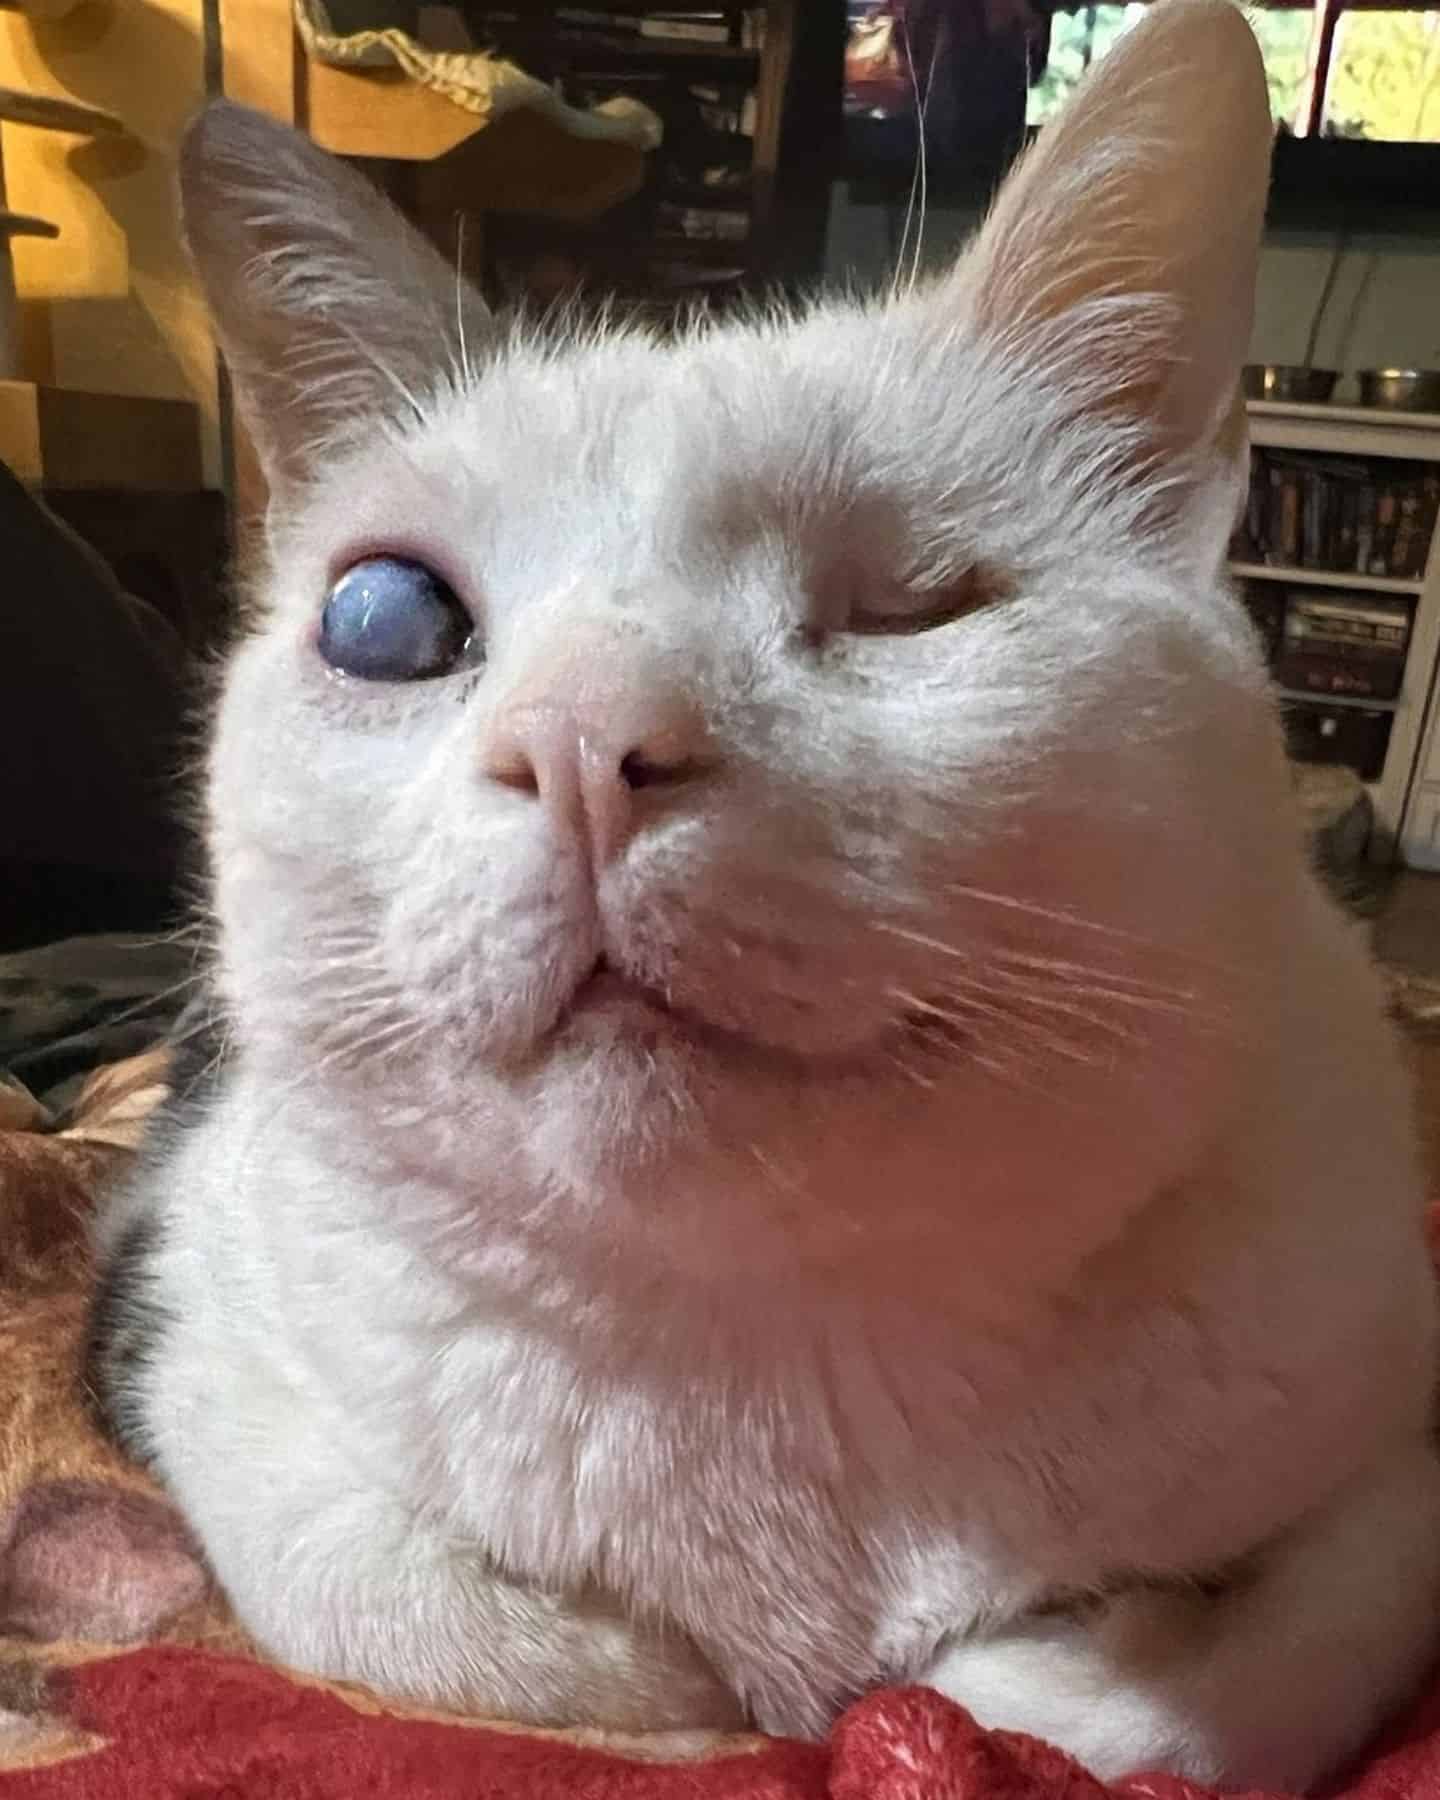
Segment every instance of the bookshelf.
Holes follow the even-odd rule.
[[[1229,569],[1253,605],[1269,603],[1284,618],[1298,597],[1337,603],[1349,595],[1360,610],[1368,602],[1409,623],[1396,692],[1374,696],[1314,691],[1277,681],[1277,692],[1299,754],[1362,767],[1376,816],[1371,855],[1440,871],[1440,708],[1433,690],[1440,645],[1440,531],[1429,521],[1428,539],[1411,557],[1415,567],[1402,575],[1323,567],[1324,558],[1310,555],[1278,562],[1248,554],[1234,558]],[[1252,450],[1371,465],[1377,483],[1409,473],[1397,464],[1440,469],[1440,415],[1391,413],[1357,407],[1256,401],[1247,403]]]

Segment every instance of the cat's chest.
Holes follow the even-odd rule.
[[[882,1672],[907,1675],[930,1648],[933,1620],[916,1615],[915,1594],[947,1624],[1002,1599],[981,1520],[952,1481],[943,1507],[917,1469],[917,1445],[899,1446],[882,1419],[837,1419],[818,1387],[796,1374],[784,1398],[762,1385],[743,1398],[728,1384],[628,1376],[586,1367],[503,1328],[478,1327],[448,1345],[412,1421],[411,1467],[433,1484],[428,1502],[445,1510],[458,1537],[475,1539],[506,1566],[551,1585],[597,1585],[682,1626],[741,1690],[764,1723],[788,1730],[818,1729],[840,1698],[862,1691]],[[924,1453],[932,1467],[953,1466],[961,1451],[955,1438]],[[455,1403],[466,1392],[476,1396],[473,1410]]]
[[[802,1547],[852,1536],[864,1515],[908,1506],[906,1472],[896,1468],[893,1480],[858,1479],[856,1448],[868,1435],[864,1418],[837,1423],[816,1384],[800,1375],[743,1389],[731,1380],[684,1373],[659,1363],[639,1369],[548,1342],[532,1331],[479,1322],[432,1355],[411,1427],[419,1435],[412,1466],[433,1478],[438,1499],[515,1566],[598,1577],[611,1586],[656,1579],[671,1564],[691,1570],[713,1560],[721,1544],[744,1543],[749,1559],[796,1573]]]

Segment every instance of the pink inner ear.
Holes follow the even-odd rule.
[[[177,1512],[159,1500],[114,1486],[78,1481],[56,1481],[28,1487],[0,1525],[0,1631],[41,1640],[60,1639],[122,1643],[149,1637],[205,1594],[210,1583],[199,1553]]]
[[[1153,9],[1103,58],[1004,185],[974,247],[958,264],[959,290],[970,295],[980,323],[1006,341],[1027,341],[1068,365],[1088,407],[1153,427],[1157,446],[1169,454],[1208,451],[1234,391],[1249,340],[1273,131],[1263,63],[1257,42],[1239,9],[1224,0],[1173,0]],[[1098,379],[1097,362],[1118,374]]]

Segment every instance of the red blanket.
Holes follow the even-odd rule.
[[[659,1762],[532,1733],[389,1715],[359,1700],[244,1660],[177,1648],[152,1648],[56,1671],[31,1686],[29,1720],[60,1760],[0,1773],[3,1800],[360,1800],[702,1800],[1106,1800],[1200,1800],[1206,1791],[1167,1776],[1140,1776],[1107,1789],[1066,1757],[1037,1741],[978,1728],[963,1710],[924,1688],[883,1690],[856,1705],[837,1723],[826,1746],[752,1740],[717,1746],[701,1760]],[[1333,1794],[1351,1800],[1428,1800],[1440,1794],[1440,1694],[1439,1690]],[[5,1715],[0,1712],[0,1771],[4,1766]],[[7,1669],[0,1665],[0,1700],[6,1697]],[[22,1671],[10,1664],[10,1687]]]

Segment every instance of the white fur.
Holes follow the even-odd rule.
[[[847,1700],[883,1679],[932,1679],[988,1721],[1046,1732],[1106,1773],[1159,1764],[1207,1779],[1307,1785],[1355,1747],[1423,1672],[1440,1581],[1440,1490],[1425,1439],[1436,1342],[1406,1095],[1366,955],[1306,869],[1270,701],[1241,610],[1212,580],[1230,496],[1207,457],[1238,347],[1186,336],[1203,279],[1245,284],[1244,246],[1156,295],[1095,274],[1005,331],[990,316],[1018,274],[991,240],[940,290],[653,344],[626,337],[494,350],[404,421],[344,421],[343,443],[276,507],[258,624],[231,663],[208,788],[222,989],[237,1055],[218,1102],[134,1203],[162,1212],[161,1285],[176,1315],[140,1395],[159,1461],[246,1622],[290,1662],[485,1711],[658,1727],[733,1722],[818,1734]],[[629,842],[606,863],[534,796],[490,777],[514,718],[534,694],[587,720],[683,701],[695,778],[635,793]],[[378,546],[430,560],[483,620],[484,669],[398,688],[337,680],[314,653],[317,613],[333,573]],[[847,606],[943,590],[976,564],[1004,573],[1009,599],[918,635],[847,636]],[[601,950],[704,1027],[565,1010]],[[1146,414],[1107,411],[1117,372],[1179,354],[1189,386],[1154,406],[1164,461],[1146,462]],[[1193,0],[1134,33],[1220,33],[1222,9]],[[208,270],[227,324],[226,267]]]

